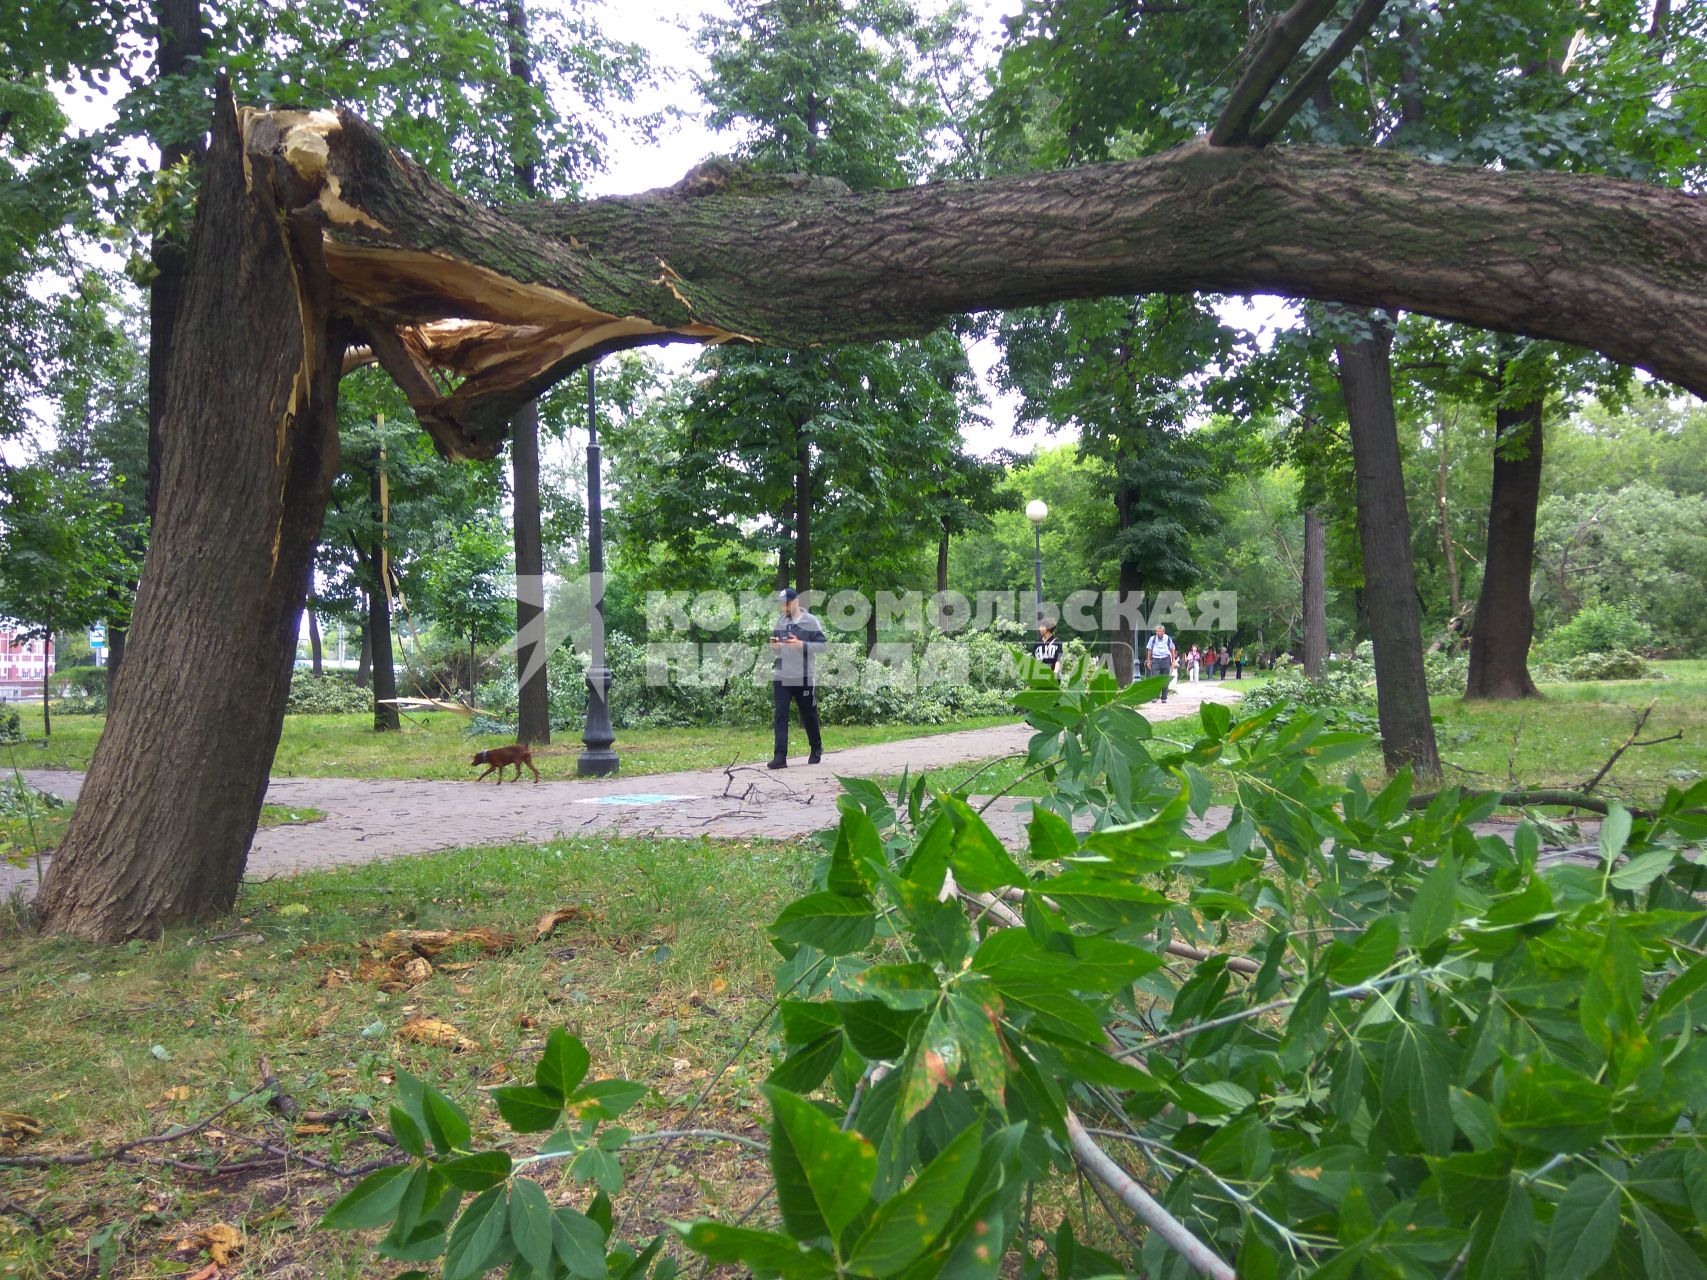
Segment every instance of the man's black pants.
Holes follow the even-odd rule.
[[[773,759],[786,760],[788,745],[790,701],[799,701],[801,720],[813,755],[821,753],[822,747],[819,717],[814,687],[808,686],[792,686],[777,681],[773,686],[774,708],[774,742]]]

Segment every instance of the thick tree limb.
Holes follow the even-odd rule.
[[[1335,0],[1298,0],[1292,7],[1273,21],[1265,31],[1252,58],[1231,92],[1221,114],[1209,135],[1211,145],[1222,147],[1245,145],[1249,140],[1250,127],[1267,95],[1278,82],[1307,39],[1333,11]]]
[[[389,327],[412,358],[411,398],[443,449],[468,455],[492,455],[514,409],[591,358],[637,343],[746,339],[790,346],[919,335],[952,314],[1111,294],[1184,291],[1263,292],[1414,311],[1468,324],[1589,346],[1707,395],[1707,201],[1673,190],[1590,176],[1460,169],[1378,150],[1211,147],[1202,140],[1140,161],[1002,179],[853,194],[834,183],[701,170],[671,189],[580,203],[536,202],[489,210],[434,183],[355,115],[246,112],[245,135],[252,169],[276,165],[321,221],[336,310],[366,328]],[[422,368],[462,378],[453,392],[424,390]]]
[[[1346,59],[1368,31],[1386,4],[1386,0],[1363,0],[1331,43],[1310,65],[1280,101],[1262,119],[1249,134],[1248,145],[1260,148],[1272,141],[1340,64]]]

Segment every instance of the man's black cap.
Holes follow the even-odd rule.
[[[784,588],[780,594],[780,599],[785,602],[797,600],[799,594],[795,588]]]

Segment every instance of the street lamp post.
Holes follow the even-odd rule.
[[[613,677],[606,663],[603,598],[604,574],[600,478],[602,454],[597,439],[593,365],[587,366],[589,444],[587,450],[588,514],[589,526],[588,560],[591,601],[590,667],[587,675],[588,703],[583,739],[584,747],[577,760],[577,774],[587,776],[606,776],[617,771],[620,759],[612,747],[614,738],[607,701]]]
[[[1035,625],[1039,642],[1041,642],[1041,625],[1043,618],[1043,596],[1041,550],[1041,525],[1047,517],[1048,511],[1046,503],[1039,499],[1033,499],[1026,507],[1025,514],[1034,526],[1034,531]]]

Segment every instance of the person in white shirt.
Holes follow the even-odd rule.
[[[1165,680],[1159,700],[1166,703],[1176,655],[1176,645],[1167,633],[1164,625],[1158,624],[1153,634],[1146,643],[1146,668],[1151,675],[1162,675]]]

